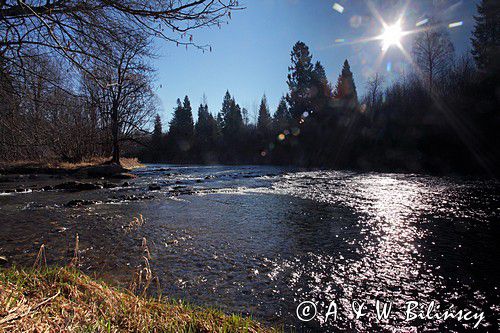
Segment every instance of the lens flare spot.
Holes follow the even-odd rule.
[[[336,11],[342,14],[344,10],[344,7],[341,5],[337,3],[335,3],[332,8]]]
[[[418,27],[426,24],[426,22],[427,24],[429,20],[428,19],[424,19],[422,20],[417,22],[416,25]]]
[[[362,22],[362,17],[358,15],[355,15],[351,17],[349,21],[351,27],[355,28],[359,28],[361,26]]]
[[[453,22],[448,25],[449,28],[453,28],[458,27],[463,25],[463,22],[461,21],[457,21],[459,22]]]

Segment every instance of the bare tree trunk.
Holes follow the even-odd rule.
[[[117,103],[113,103],[113,107],[111,117],[112,117],[111,122],[112,120],[112,158],[111,162],[114,163],[120,164],[120,156],[119,137],[119,133],[118,112],[118,105],[115,104]]]

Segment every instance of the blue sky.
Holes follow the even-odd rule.
[[[290,51],[295,42],[302,41],[308,45],[315,61],[319,60],[325,68],[329,80],[335,83],[345,59],[349,60],[359,94],[363,93],[367,77],[375,71],[383,72],[389,81],[396,78],[402,70],[409,70],[409,65],[399,49],[393,47],[381,58],[381,41],[352,43],[360,39],[380,35],[382,27],[369,8],[368,2],[364,0],[239,0],[246,9],[234,12],[229,23],[218,28],[207,28],[193,32],[194,41],[212,45],[212,52],[202,52],[193,48],[186,49],[160,40],[156,45],[158,56],[152,64],[157,70],[157,90],[162,106],[161,116],[165,126],[171,118],[176,99],[188,95],[193,106],[193,115],[196,121],[197,109],[204,93],[207,98],[210,112],[215,114],[219,111],[225,91],[229,90],[241,106],[248,109],[251,120],[258,107],[262,94],[266,94],[271,111],[274,112],[281,96],[287,92],[286,77],[290,60]],[[432,16],[446,25],[452,22],[462,21],[464,25],[448,30],[458,55],[471,47],[469,40],[476,8],[474,0],[371,0],[373,5],[388,24],[395,22],[406,7],[403,23],[403,30],[415,29],[415,23]],[[411,51],[412,35],[404,37],[402,43],[406,50]],[[336,2],[344,8],[342,14],[332,8]]]

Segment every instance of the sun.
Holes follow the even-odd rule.
[[[385,26],[385,28],[383,34],[379,37],[382,41],[382,48],[383,50],[387,50],[389,48],[394,45],[398,46],[400,45],[400,41],[404,34],[402,30],[401,26],[399,22],[395,24],[390,26]]]

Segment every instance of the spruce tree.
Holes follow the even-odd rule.
[[[325,70],[321,63],[318,60],[314,65],[312,81],[313,90],[314,94],[312,94],[313,103],[313,107],[314,111],[318,112],[322,112],[329,106],[332,95],[331,87],[326,76]]]
[[[234,98],[230,94],[228,90],[224,97],[222,107],[218,115],[218,122],[222,132],[225,137],[230,137],[243,128],[243,119],[241,110],[240,106],[236,103]]]
[[[341,106],[351,109],[357,108],[358,104],[358,98],[356,88],[353,77],[348,60],[345,60],[341,74],[338,79],[334,94],[334,98],[340,101]]]
[[[218,112],[217,121],[222,138],[222,148],[224,152],[222,159],[225,161],[234,163],[237,158],[242,140],[244,126],[242,114],[240,106],[236,103],[234,98],[230,94],[227,90],[223,100],[221,111]]]
[[[222,107],[218,114],[217,119],[220,127],[222,131],[226,131],[225,130],[227,126],[227,122],[230,116],[231,110],[232,97],[231,96],[228,90],[226,92],[223,99]]]
[[[327,79],[325,70],[321,63],[318,61],[317,61],[314,66],[313,73],[313,79],[315,83],[320,83],[325,84],[328,82]]]
[[[290,125],[292,118],[292,117],[287,106],[285,97],[281,97],[279,104],[273,118],[274,127],[275,131],[280,132],[284,130],[289,130],[288,128]]]
[[[161,158],[162,148],[162,125],[161,118],[159,114],[157,114],[154,121],[154,126],[153,133],[151,137],[151,155],[154,162],[158,162]]]
[[[478,15],[474,16],[475,24],[471,39],[473,48],[472,53],[479,69],[485,70],[498,71],[499,67],[500,47],[500,3],[496,0],[483,0],[477,6]]]
[[[174,109],[174,114],[172,119],[169,124],[170,125],[169,130],[169,135],[173,137],[180,135],[181,131],[181,125],[182,121],[181,120],[183,117],[183,108],[181,100],[178,98],[176,101],[177,106]]]
[[[234,135],[238,135],[239,133],[242,129],[244,125],[243,123],[243,119],[242,115],[241,108],[236,102],[234,98],[234,96],[231,100],[230,104],[229,113],[227,117],[226,124],[226,131]]]
[[[272,121],[267,102],[267,99],[265,95],[262,98],[259,110],[257,125],[257,130],[259,135],[264,136],[268,136],[271,130],[272,125]]]
[[[307,111],[310,111],[311,107],[310,93],[313,75],[312,57],[307,46],[302,42],[298,41],[294,46],[291,53],[291,65],[288,69],[289,71],[287,83],[290,91],[287,96],[287,100],[290,106],[290,111],[293,117],[297,120],[299,120],[302,114]]]
[[[170,139],[175,145],[177,150],[181,152],[185,152],[191,149],[194,132],[194,126],[191,107],[190,102],[188,96],[185,96],[183,105],[180,100],[181,99],[177,99],[177,106],[174,112],[174,116],[170,124],[170,128],[169,135]]]
[[[198,109],[198,119],[195,126],[195,137],[194,144],[196,152],[199,158],[201,158],[203,162],[207,162],[209,160],[205,157],[209,154],[213,156],[215,151],[217,150],[217,123],[214,117],[209,113],[208,109],[208,105],[201,103]]]

